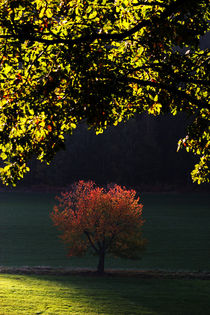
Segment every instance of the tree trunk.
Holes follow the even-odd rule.
[[[104,264],[105,254],[104,250],[103,250],[99,252],[99,259],[97,268],[97,272],[100,274],[103,274],[104,272]]]

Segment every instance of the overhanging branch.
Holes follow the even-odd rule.
[[[32,35],[24,35],[24,40],[28,40],[32,42],[38,42],[43,43],[47,45],[62,44],[66,44],[70,46],[72,46],[75,44],[79,44],[87,42],[93,42],[94,40],[99,39],[106,41],[110,40],[114,40],[118,41],[123,39],[132,35],[138,31],[142,28],[146,26],[151,25],[151,21],[149,20],[143,20],[135,26],[129,30],[127,30],[121,33],[108,33],[110,34],[104,33],[94,33],[89,35],[81,36],[77,37],[79,38],[71,39],[64,39],[60,38],[50,39],[43,38],[39,36],[36,36],[36,34]],[[4,39],[8,39],[23,40],[21,34],[12,35],[14,34],[10,35],[0,35],[0,38]]]
[[[143,86],[150,86],[163,89],[172,93],[182,99],[185,99],[190,102],[202,108],[210,108],[210,104],[207,102],[203,100],[199,100],[183,91],[176,88],[176,87],[162,83],[155,82],[142,80],[141,79],[131,78],[120,78],[119,81],[123,82],[132,83],[136,83]]]
[[[60,44],[67,44],[71,46],[75,44],[79,44],[85,42],[91,42],[97,39],[100,39],[105,41],[112,40],[122,40],[134,34],[144,27],[152,25],[156,20],[156,22],[166,18],[176,11],[178,11],[183,3],[188,0],[178,0],[171,3],[171,4],[166,6],[166,8],[158,18],[155,16],[151,19],[142,20],[133,27],[120,33],[95,33],[83,36],[73,39],[64,39],[60,38],[52,39],[46,39],[39,36],[28,34],[24,34],[24,40],[28,40],[32,42],[39,42],[43,43],[47,45]],[[15,39],[22,40],[20,33],[16,35],[0,35],[0,38]]]
[[[132,5],[135,6],[143,5],[150,6],[154,6],[167,7],[167,5],[163,3],[156,1],[148,3],[149,2],[141,1],[137,1],[139,2]]]

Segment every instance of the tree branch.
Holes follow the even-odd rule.
[[[97,254],[98,254],[99,251],[98,250],[94,244],[91,238],[89,233],[87,232],[89,231],[84,231],[84,232],[88,239],[91,245]]]
[[[133,4],[133,6],[145,5],[148,6],[154,6],[167,7],[167,5],[163,3],[156,1],[148,3],[148,2],[143,1],[139,1],[138,3]]]
[[[140,30],[141,28],[152,25],[155,21],[167,18],[169,16],[175,11],[179,11],[182,6],[184,1],[185,2],[189,0],[177,0],[166,6],[166,9],[162,12],[161,16],[157,18],[155,15],[153,19],[149,19],[143,20],[137,24],[129,30],[126,30],[120,33],[107,33],[109,34],[103,33],[94,33],[89,35],[81,36],[75,39],[63,39],[59,38],[55,39],[45,39],[40,37],[32,36],[30,33],[27,37],[27,35],[24,35],[24,39],[33,42],[40,42],[48,45],[57,44],[67,44],[71,46],[75,44],[79,44],[83,42],[91,42],[97,39],[108,40],[122,40],[132,35]],[[21,40],[21,34],[17,34],[19,35],[1,35],[0,38],[6,38],[10,39],[12,38]]]
[[[108,249],[111,245],[113,241],[116,236],[117,235],[113,233],[108,243],[106,244],[105,249]]]
[[[154,82],[142,80],[134,78],[120,78],[119,82],[120,81],[125,82],[135,83],[139,84],[143,86],[150,86],[159,88],[164,89],[168,91],[173,93],[174,95],[178,96],[182,99],[185,99],[200,107],[205,108],[210,108],[210,107],[209,103],[202,100],[202,101],[199,100],[190,95],[183,91],[178,89],[171,85],[167,85],[163,83]]]
[[[121,33],[112,33],[108,34],[104,33],[94,33],[89,35],[81,36],[77,38],[73,39],[63,39],[59,38],[53,39],[46,39],[39,36],[33,35],[35,36],[29,35],[24,35],[24,39],[33,42],[38,42],[43,43],[48,45],[59,44],[66,44],[70,46],[72,46],[75,44],[79,44],[83,42],[92,42],[97,39],[101,39],[106,41],[111,40],[122,40],[127,37],[128,37],[138,31],[142,28],[146,26],[151,25],[151,20],[143,20],[135,26],[129,30],[127,30]],[[0,38],[4,39],[14,39],[21,40],[21,34],[17,34],[19,35],[0,35]]]
[[[209,80],[193,79],[195,78],[186,77],[182,75],[178,75],[173,72],[171,73],[175,76],[170,78],[173,79],[178,82],[189,83],[193,83],[201,85],[209,86],[210,85],[210,81]],[[161,64],[154,63],[156,64],[146,65],[142,65],[144,66],[134,68],[129,70],[130,69],[124,69],[125,71],[127,70],[127,73],[130,74],[134,72],[135,72],[146,69],[157,69],[166,71],[168,68],[166,65],[167,64]],[[161,68],[162,66],[162,70]],[[167,69],[165,68],[167,67]]]

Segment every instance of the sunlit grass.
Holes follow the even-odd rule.
[[[147,280],[137,279],[133,277],[105,277],[57,276],[34,276],[12,275],[0,275],[0,301],[1,305],[0,310],[0,315],[43,314],[105,314],[103,315],[136,314],[181,314],[185,315],[200,314],[205,315],[209,314],[210,304],[210,281],[190,280]]]

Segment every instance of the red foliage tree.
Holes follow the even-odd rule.
[[[104,261],[106,253],[110,253],[120,257],[126,257],[132,259],[138,259],[145,246],[146,241],[141,237],[141,228],[143,223],[142,214],[143,205],[139,203],[139,199],[136,195],[136,191],[132,190],[128,190],[117,185],[112,186],[107,189],[97,187],[94,182],[90,181],[86,182],[80,181],[73,185],[70,192],[62,193],[60,197],[57,197],[59,204],[55,206],[51,216],[54,224],[62,233],[61,237],[68,247],[70,256],[84,254],[89,248],[93,249],[94,254],[98,255],[99,259],[97,271],[100,273],[104,273]]]

